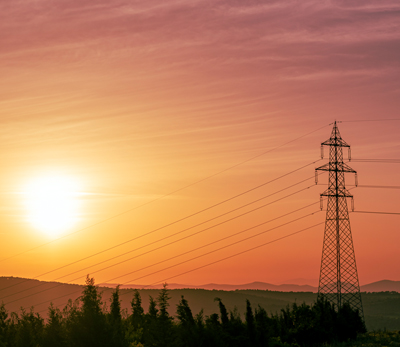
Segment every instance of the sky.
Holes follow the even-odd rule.
[[[328,161],[320,157],[320,143],[328,139],[335,119],[344,140],[351,145],[353,159],[400,159],[400,120],[400,4],[396,1],[195,1],[14,0],[0,2],[0,155],[2,166],[0,173],[0,275],[83,284],[88,273],[98,282],[150,284],[163,282],[192,284],[221,283],[239,284],[260,281],[272,283],[303,281],[318,285],[326,205],[321,212],[318,197],[326,188],[328,177],[322,174],[315,186],[314,169]],[[400,280],[398,215],[350,213],[350,217],[360,283],[364,284],[385,279]],[[400,167],[397,163],[355,162],[348,163],[358,172],[359,187],[352,189],[356,211],[400,212],[399,190],[363,186],[397,186]],[[71,207],[72,216],[57,215],[56,203],[45,206],[41,222],[66,219],[63,230],[48,234],[32,221],[32,205],[54,189],[45,183],[32,190],[33,182],[53,182],[67,189],[64,209]],[[355,175],[347,174],[346,187],[353,188]],[[278,239],[306,228],[302,233]]]

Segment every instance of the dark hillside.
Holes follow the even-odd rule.
[[[400,281],[383,280],[361,286],[361,290],[367,292],[384,292],[388,291],[392,292],[393,291],[400,292]]]
[[[303,302],[310,304],[316,300],[317,294],[310,292],[284,292],[261,290],[236,290],[232,291],[197,289],[174,289],[169,291],[171,297],[169,311],[171,315],[176,316],[176,306],[183,294],[192,311],[196,315],[202,308],[205,316],[218,312],[218,303],[213,300],[218,296],[224,303],[229,311],[236,307],[243,318],[246,307],[246,298],[250,301],[253,307],[262,306],[268,313],[275,313],[295,302],[299,304]],[[63,308],[68,299],[76,300],[82,293],[83,285],[75,285],[18,278],[6,277],[0,277],[0,302],[4,302],[7,310],[11,312],[20,312],[21,307],[29,308],[34,305],[35,312],[40,312],[41,316],[46,316],[49,305],[49,300],[53,301],[54,305]],[[400,330],[400,294],[396,292],[380,292],[378,293],[362,293],[362,298],[367,329],[381,329]],[[148,312],[149,296],[156,298],[159,293],[159,289],[138,289],[142,299],[143,311]],[[131,312],[130,302],[133,296],[133,289],[120,289],[121,308]],[[112,290],[114,289],[101,287],[103,300],[109,307]]]

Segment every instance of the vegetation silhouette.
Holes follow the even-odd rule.
[[[338,310],[327,301],[318,301],[312,305],[294,303],[277,313],[269,315],[261,305],[253,309],[249,300],[246,300],[246,311],[243,320],[236,309],[229,311],[220,298],[215,298],[219,312],[205,317],[202,310],[197,315],[193,314],[188,302],[183,295],[176,307],[176,317],[171,316],[168,311],[170,296],[165,283],[156,299],[150,297],[148,310],[145,314],[139,292],[135,291],[132,299],[130,312],[121,311],[119,287],[114,288],[109,307],[102,300],[102,296],[93,278],[87,277],[82,296],[74,302],[70,300],[62,311],[50,304],[47,322],[32,309],[28,311],[22,310],[20,314],[14,313],[9,314],[5,308],[4,304],[0,305],[0,347],[31,347],[45,346],[75,347],[98,346],[133,347],[149,346],[154,347],[196,347],[205,346],[214,347],[303,346],[319,346],[323,344],[354,340],[358,334],[367,332],[358,312],[345,305]]]

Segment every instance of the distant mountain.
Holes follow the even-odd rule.
[[[316,293],[318,291],[318,287],[305,284],[302,285],[298,284],[292,284],[288,283],[278,285],[262,282],[253,282],[251,283],[234,285],[230,284],[217,284],[213,283],[200,285],[192,285],[172,283],[168,283],[168,289],[196,289],[219,290],[231,291],[236,290],[264,290],[286,292],[312,292]],[[400,281],[383,280],[364,285],[359,288],[363,292],[376,292],[395,291],[400,293]],[[122,289],[158,289],[162,288],[162,284],[149,286],[134,284],[128,284],[120,287]],[[101,283],[100,286],[111,288],[115,288],[118,284],[110,283]],[[298,282],[302,282],[302,279],[297,279]]]
[[[368,284],[361,286],[361,291],[366,292],[381,292],[390,291],[399,292],[400,294],[400,281],[384,280],[380,280],[382,281],[379,281]]]
[[[292,292],[317,292],[317,288],[312,286],[307,285],[287,284],[276,285],[268,283],[260,282],[251,282],[253,283],[241,284],[237,285],[225,284],[217,284],[213,283],[201,285],[191,285],[172,283],[168,283],[168,289],[195,289],[218,290],[232,291],[235,290],[267,290],[271,291]],[[123,285],[119,288],[124,289],[158,289],[162,288],[162,285],[150,286],[132,284]],[[111,283],[101,283],[100,286],[115,288],[117,284]]]
[[[280,284],[291,284],[304,285],[308,285],[316,287],[318,287],[318,282],[319,282],[318,278],[295,278],[291,279],[288,279],[279,283]]]
[[[203,289],[216,290],[247,290],[245,289],[254,290],[267,290],[271,291],[292,292],[316,292],[317,288],[308,285],[286,284],[277,285],[268,283],[260,282],[254,282],[246,284],[239,285],[219,284],[208,284],[203,286]]]

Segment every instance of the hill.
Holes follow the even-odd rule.
[[[197,289],[220,290],[232,291],[233,290],[244,290],[248,289],[257,290],[263,290],[287,292],[312,292],[316,293],[318,291],[318,287],[305,284],[293,283],[294,284],[287,283],[278,285],[262,282],[253,282],[251,283],[235,285],[227,284],[217,284],[213,283],[201,285],[189,285],[185,284],[169,283],[168,286],[171,289]],[[359,288],[363,292],[380,292],[391,291],[400,292],[400,281],[383,280],[364,285]],[[161,289],[162,285],[145,286],[136,284],[128,284],[121,286],[121,288],[128,289]],[[114,288],[118,285],[115,283],[101,283],[100,286]]]
[[[170,294],[171,298],[169,311],[173,317],[176,313],[176,307],[182,295],[188,300],[192,313],[197,314],[202,308],[205,316],[218,312],[218,306],[214,299],[219,296],[228,309],[232,310],[236,307],[242,318],[245,311],[246,298],[250,301],[253,307],[260,305],[270,313],[277,312],[294,302],[311,304],[318,298],[315,292],[291,292],[251,289],[220,290],[214,289],[190,289],[171,289]],[[0,277],[0,301],[5,303],[6,309],[10,312],[20,312],[21,307],[34,307],[35,312],[39,312],[42,316],[46,316],[51,300],[55,306],[63,308],[69,299],[76,300],[82,294],[83,285],[66,284],[54,282],[45,282],[36,280],[10,277]],[[400,294],[393,291],[362,293],[362,298],[366,323],[369,330],[380,329],[400,330]],[[122,308],[130,314],[130,305],[133,295],[133,289],[122,288],[120,292]],[[147,311],[150,296],[157,298],[159,289],[139,289],[143,307]],[[99,287],[102,294],[103,302],[109,305],[113,288],[105,287]]]
[[[375,282],[365,285],[361,286],[361,291],[370,292],[383,292],[388,291],[392,292],[392,291],[396,292],[400,292],[400,281],[382,280],[380,281]]]
[[[217,284],[213,283],[201,285],[189,285],[185,284],[169,283],[168,286],[169,289],[196,289],[219,290],[231,291],[234,290],[247,290],[245,289],[260,290],[278,291],[287,292],[291,291],[302,292],[317,292],[317,288],[309,285],[287,284],[283,284],[277,285],[268,283],[260,282],[251,282],[253,283],[241,284],[237,285],[225,284]],[[128,284],[119,287],[121,288],[128,289],[162,289],[162,284],[150,286],[146,286],[134,284]],[[114,288],[118,285],[115,283],[101,283],[100,286]]]

